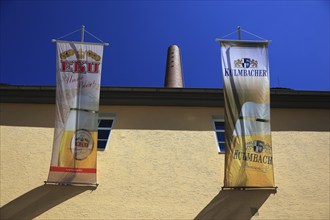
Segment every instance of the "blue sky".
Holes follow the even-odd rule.
[[[181,50],[185,84],[186,88],[222,88],[220,45],[214,40],[236,30],[239,24],[243,29],[273,41],[269,47],[271,87],[282,87],[300,90],[330,90],[329,67],[329,1],[319,1],[314,1],[1,1],[0,28],[0,65],[1,83],[20,85],[55,85],[55,50],[56,44],[51,42],[51,38],[57,38],[85,26],[88,31],[111,45],[104,50],[102,81],[103,86],[163,87],[167,51],[168,45],[177,44]],[[80,41],[80,31],[63,40]],[[242,39],[257,39],[247,34],[242,33]],[[86,34],[85,41],[98,41]],[[237,34],[233,34],[227,39],[237,39]]]

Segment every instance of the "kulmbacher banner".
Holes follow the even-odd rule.
[[[224,187],[274,187],[273,161],[270,122],[270,89],[268,53],[268,42],[264,41],[241,41],[221,40],[221,50],[225,103],[225,129],[226,141],[225,164],[225,172]]]
[[[103,53],[103,45],[99,44],[78,42],[57,42],[57,60],[56,64],[57,68],[56,83],[56,115],[54,139],[52,156],[48,182],[69,183],[79,183],[96,184],[96,169],[98,114],[99,106],[100,84]]]

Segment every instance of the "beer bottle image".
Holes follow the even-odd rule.
[[[97,118],[98,116],[96,112],[88,110],[72,108],[69,113],[65,126],[63,135],[61,141],[60,146],[59,159],[58,163],[60,167],[77,168],[96,168],[97,139]]]

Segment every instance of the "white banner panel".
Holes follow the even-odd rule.
[[[48,182],[70,183],[79,183],[96,184],[96,166],[98,117],[101,75],[103,52],[103,45],[90,43],[70,42],[57,42],[57,60],[56,64],[57,68],[56,83],[57,83],[56,92],[56,112],[54,140],[50,170],[48,178]]]
[[[225,166],[225,178],[224,183],[225,187],[274,187],[273,163],[270,122],[270,89],[268,53],[268,42],[251,41],[231,41],[222,40],[221,45],[222,69],[223,75],[225,102],[225,125],[226,143]]]

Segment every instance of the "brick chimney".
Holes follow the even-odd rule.
[[[171,45],[168,49],[167,60],[166,69],[166,73],[165,78],[164,87],[171,88],[183,88],[183,76],[181,62],[180,50],[178,46],[176,45]]]

